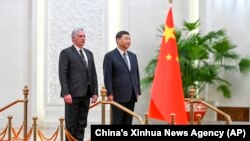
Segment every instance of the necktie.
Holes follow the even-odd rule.
[[[87,69],[87,62],[83,54],[83,52],[81,48],[80,51],[80,55],[82,58],[85,66]]]
[[[123,53],[123,58],[125,62],[127,65],[127,66],[129,69],[130,70],[127,57],[127,53]]]

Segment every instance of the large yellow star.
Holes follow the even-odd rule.
[[[165,30],[163,34],[164,37],[165,35],[165,41],[166,43],[169,39],[170,38],[176,39],[175,38],[174,31],[174,27],[170,28],[166,25],[165,26]]]
[[[171,60],[172,57],[169,53],[166,57],[167,60]]]

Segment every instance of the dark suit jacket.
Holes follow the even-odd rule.
[[[129,51],[128,50],[129,61],[130,59],[131,70],[129,71],[128,67],[123,59],[123,58],[117,48],[107,53],[104,58],[103,66],[104,76],[104,80],[105,86],[107,90],[107,95],[113,94],[114,98],[114,101],[121,102],[127,102],[131,99],[132,93],[133,90],[136,95],[137,96],[141,94],[140,83],[140,78],[138,65],[137,58],[135,54]]]
[[[61,86],[61,97],[62,97],[66,94],[70,93],[72,97],[82,97],[87,96],[98,95],[98,90],[97,77],[94,60],[92,52],[86,49],[84,49],[88,59],[88,66],[87,68],[85,67],[82,59],[75,47],[72,44],[72,46],[65,49],[61,51],[59,58],[59,78]],[[90,83],[91,93],[92,94],[87,94],[88,86],[88,82]]]

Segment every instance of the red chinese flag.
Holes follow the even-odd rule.
[[[182,84],[178,54],[173,22],[172,13],[172,7],[170,7],[167,17],[165,25],[165,29],[162,37],[162,41],[160,51],[158,58],[158,62],[156,68],[154,79],[152,87],[151,98],[149,112],[149,117],[170,122],[171,122],[171,113],[175,114],[175,120],[176,124],[187,124],[187,118],[185,110],[184,102],[184,98]]]

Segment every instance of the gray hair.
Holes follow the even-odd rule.
[[[75,37],[78,32],[83,31],[84,33],[84,29],[80,27],[76,27],[78,28],[74,28],[72,31],[72,34],[71,35],[72,39]]]

